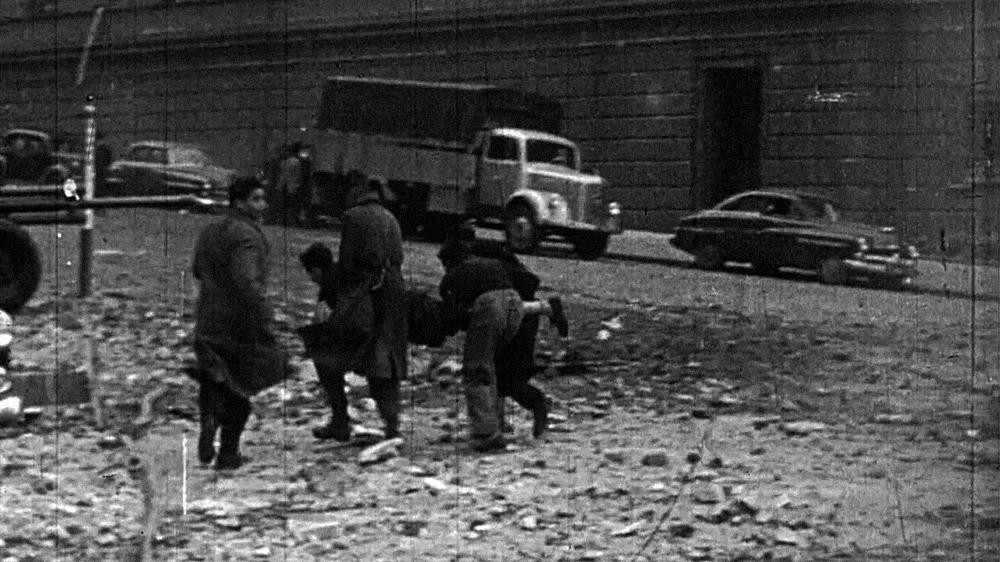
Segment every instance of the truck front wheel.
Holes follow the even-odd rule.
[[[15,313],[29,300],[38,287],[41,276],[41,265],[39,253],[36,246],[25,229],[10,222],[0,221],[0,309],[10,313]]]
[[[504,224],[507,243],[511,250],[517,253],[529,254],[535,251],[539,242],[539,235],[537,223],[532,210],[528,205],[519,202],[511,205],[505,213]]]
[[[599,258],[606,252],[609,241],[609,235],[605,233],[589,233],[578,235],[574,241],[574,250],[581,258],[589,260]]]

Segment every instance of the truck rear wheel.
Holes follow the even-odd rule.
[[[0,309],[10,313],[15,313],[29,300],[38,287],[41,276],[41,267],[40,256],[36,246],[25,229],[15,224],[5,221],[0,221]]]
[[[599,258],[606,252],[609,241],[609,235],[605,233],[589,233],[578,235],[574,241],[574,250],[581,258],[589,260]]]
[[[505,213],[504,222],[506,241],[511,250],[517,253],[529,254],[535,251],[539,242],[539,235],[537,223],[533,212],[527,204],[519,202],[511,205]]]

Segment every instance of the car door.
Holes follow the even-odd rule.
[[[750,262],[760,253],[760,234],[769,226],[770,221],[762,216],[762,211],[767,205],[766,197],[760,194],[748,194],[730,202],[722,209],[730,212],[726,220],[723,235],[723,249],[731,261]]]
[[[507,199],[517,188],[519,184],[519,175],[522,169],[521,163],[523,151],[518,138],[506,135],[496,134],[490,136],[484,150],[479,170],[479,179],[478,202],[488,214],[499,216]]]
[[[130,167],[129,190],[131,195],[155,195],[164,193],[165,175],[167,163],[167,149],[159,146],[144,146],[134,152],[134,159]]]

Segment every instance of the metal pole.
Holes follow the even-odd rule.
[[[88,94],[83,111],[85,122],[85,148],[83,201],[88,202],[94,198],[95,167],[95,150],[96,130],[95,119],[96,109],[93,96]],[[93,209],[85,209],[84,214],[84,221],[80,233],[80,243],[78,296],[82,298],[91,295],[91,279],[94,215]]]

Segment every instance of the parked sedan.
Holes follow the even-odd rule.
[[[112,163],[108,170],[106,186],[99,196],[165,195],[194,195],[226,203],[228,186],[235,174],[234,170],[215,165],[207,154],[199,147],[183,143],[156,141],[143,141],[130,144],[119,159]]]
[[[841,220],[835,204],[828,199],[811,194],[784,190],[756,190],[735,195],[708,209],[682,218],[671,244],[693,255],[697,266],[707,269],[717,269],[731,261],[751,264],[758,272],[773,273],[783,266],[815,271],[823,282],[839,285],[854,277],[900,285],[909,283],[917,273],[917,250],[912,246],[902,244],[892,227],[875,227]]]
[[[0,138],[0,183],[26,182],[31,183],[58,183],[69,177],[81,180],[83,172],[83,150],[72,135],[39,130],[31,128],[16,128],[6,131]]]

